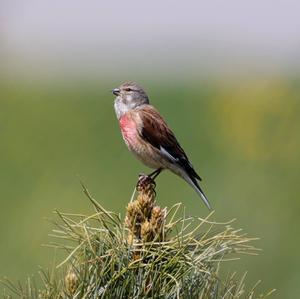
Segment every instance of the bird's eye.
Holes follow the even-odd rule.
[[[128,91],[132,91],[133,90],[129,87],[128,87],[124,89],[126,90],[124,91],[130,92]]]

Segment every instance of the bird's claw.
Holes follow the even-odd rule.
[[[152,178],[152,177],[142,173],[141,174],[140,172],[139,177],[136,187],[138,189],[142,188],[142,190],[145,186],[150,185],[154,186],[154,188],[156,187],[156,183],[155,182]]]

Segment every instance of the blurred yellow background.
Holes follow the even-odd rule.
[[[158,108],[176,134],[203,180],[202,185],[216,212],[214,217],[219,221],[237,218],[235,227],[241,227],[252,236],[261,238],[255,243],[262,250],[257,257],[246,256],[241,260],[223,265],[229,271],[248,272],[248,287],[261,279],[262,283],[258,288],[263,291],[277,288],[276,298],[297,298],[300,294],[300,259],[297,249],[300,244],[299,230],[300,156],[300,94],[299,55],[300,37],[297,33],[297,5],[291,1],[281,4],[253,2],[245,7],[238,2],[202,4],[192,1],[185,4],[142,4],[135,0],[126,4],[72,1],[60,2],[30,0],[25,2],[17,1],[4,1],[1,5],[2,26],[0,30],[1,51],[0,88],[0,184],[1,190],[0,213],[0,276],[23,280],[29,275],[37,275],[39,266],[49,267],[53,260],[53,250],[40,246],[50,242],[51,225],[44,218],[53,218],[52,210],[91,213],[91,205],[82,193],[79,180],[83,180],[97,200],[108,209],[123,213],[130,197],[139,173],[149,171],[130,154],[123,143],[113,108],[113,97],[110,90],[126,80],[135,80],[147,90],[151,103]],[[193,190],[184,182],[166,171],[157,179],[158,203],[166,207],[183,200],[189,214],[205,216],[208,212]]]

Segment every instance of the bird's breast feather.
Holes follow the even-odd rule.
[[[119,123],[122,135],[126,143],[135,143],[137,135],[137,127],[135,122],[130,115],[125,114],[119,119]]]

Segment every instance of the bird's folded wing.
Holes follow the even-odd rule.
[[[142,123],[139,133],[142,138],[148,142],[154,147],[158,149],[170,162],[178,164],[186,170],[189,174],[198,179],[201,180],[199,176],[195,171],[183,149],[181,147],[174,134],[159,113],[154,107],[149,105],[145,105],[138,110],[138,114],[140,119]]]

